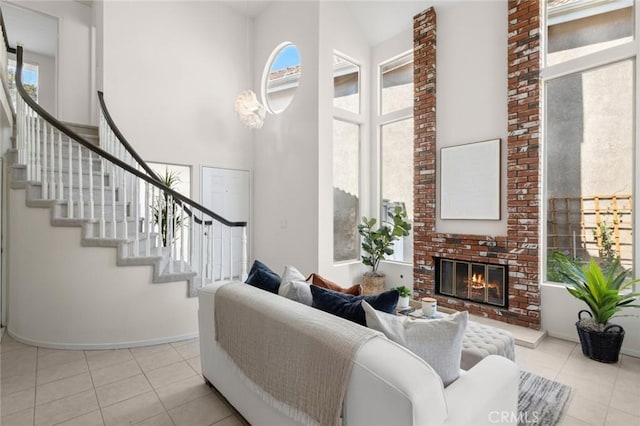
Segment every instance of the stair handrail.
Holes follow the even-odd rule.
[[[160,181],[160,178],[146,162],[142,158],[123,135],[113,119],[106,105],[104,98],[104,94],[102,91],[98,91],[98,98],[101,110],[108,125],[111,130],[119,141],[133,158],[150,176],[159,181]]]
[[[102,113],[106,122],[110,129],[121,144],[136,162],[152,177],[161,183],[160,177],[155,172],[137,152],[125,137],[116,124],[111,115],[104,99],[104,94],[102,91],[98,91],[98,97]],[[194,221],[198,224],[203,224],[208,226],[212,225],[213,221],[204,221],[193,214]],[[191,210],[186,206],[181,204],[181,206],[187,215],[191,216],[192,214]],[[214,218],[219,221],[224,223],[221,216],[217,215]]]
[[[4,40],[7,52],[10,53],[15,54],[16,52],[16,48],[10,46],[8,38],[8,35],[3,17],[2,11],[0,8],[0,24],[2,27],[3,38]]]
[[[89,142],[50,114],[31,98],[24,87],[22,81],[23,55],[23,49],[20,44],[15,48],[16,52],[16,74],[15,78],[17,91],[26,104],[43,118],[51,125],[92,152],[132,174],[169,194],[174,198],[202,212],[229,227],[247,227],[247,221],[230,221],[224,218],[189,198],[170,188],[147,174],[143,173],[109,153]]]

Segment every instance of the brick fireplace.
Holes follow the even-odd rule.
[[[507,151],[507,235],[489,236],[439,233],[436,229],[436,197],[439,191],[436,187],[436,21],[435,9],[431,8],[414,17],[414,120],[415,132],[414,155],[414,289],[418,298],[427,295],[436,296],[440,305],[460,310],[465,310],[501,321],[536,329],[540,329],[539,304],[540,300],[539,277],[540,176],[539,155],[539,22],[540,4],[538,0],[510,0],[508,4],[508,128]],[[435,258],[439,258],[508,266],[508,300],[504,307],[437,294],[435,286]]]

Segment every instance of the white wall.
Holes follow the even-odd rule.
[[[438,161],[436,165],[439,169],[440,148],[498,138],[502,139],[502,168],[501,221],[440,220],[439,193],[437,197],[437,213],[436,228],[438,232],[497,236],[506,235],[506,187],[507,93],[507,4],[503,1],[468,1],[450,4],[446,7],[436,7],[437,21],[436,77],[437,85],[437,104],[436,108]],[[440,188],[440,169],[437,173],[437,188]]]
[[[192,196],[198,201],[200,192],[200,165],[249,170],[251,166],[252,150],[251,131],[243,127],[236,118],[234,104],[236,96],[250,85],[249,53],[251,48],[249,21],[219,2],[133,2],[104,2],[102,12],[96,18],[98,24],[102,21],[103,33],[97,50],[104,52],[101,60],[103,81],[97,84],[104,88],[105,100],[114,120],[126,138],[145,160],[150,161],[190,165],[193,171]]]
[[[556,337],[572,341],[578,341],[578,337],[575,324],[578,319],[578,312],[583,309],[589,310],[586,304],[570,295],[564,286],[555,284],[542,284],[541,289],[541,313],[542,329],[546,330],[550,336]],[[621,325],[625,330],[625,336],[621,352],[633,356],[640,357],[640,316],[625,316],[623,317],[615,317],[609,322]],[[625,312],[620,315],[638,315],[635,309],[629,309]]]
[[[197,317],[197,298],[187,298],[187,282],[152,284],[152,266],[116,267],[116,248],[81,247],[81,228],[50,227],[50,209],[26,208],[24,190],[9,190],[9,245],[8,332],[23,341],[41,346],[72,348],[93,348],[124,347],[161,342],[196,336],[198,332]]]
[[[58,82],[57,117],[64,121],[85,124],[92,123],[90,114],[91,108],[90,79],[91,75],[90,62],[90,30],[92,23],[92,12],[91,8],[81,3],[73,1],[19,1],[19,6],[57,17],[59,21],[58,64]]]
[[[280,274],[287,263],[293,265],[306,274],[317,271],[318,265],[318,204],[318,146],[320,142],[318,120],[319,86],[318,65],[318,2],[273,2],[254,21],[253,44],[253,83],[250,88],[260,94],[260,82],[265,64],[273,50],[283,41],[290,41],[298,47],[301,59],[301,75],[298,89],[288,108],[280,114],[267,116],[263,128],[254,132],[253,216],[254,220],[254,257],[264,262]]]

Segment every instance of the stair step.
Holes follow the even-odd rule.
[[[62,197],[59,197],[59,188],[56,184],[55,190],[51,183],[48,185],[47,200],[56,200],[65,201],[70,199],[79,201],[79,197],[80,191],[78,186],[74,186],[70,191],[68,186],[63,184],[63,192]],[[87,206],[89,205],[90,195],[93,192],[94,204],[101,202],[102,192],[101,187],[94,186],[93,190],[90,190],[86,185],[89,183],[85,180],[82,192],[83,201],[86,201]],[[44,199],[43,183],[33,182],[28,186],[27,198],[29,201],[36,200],[40,200]],[[105,204],[112,201],[112,196],[113,188],[105,186],[104,190]],[[116,201],[118,201],[119,192],[116,189]]]
[[[55,201],[54,210],[54,217],[63,218],[69,217],[68,213],[69,209],[69,201]],[[125,216],[124,202],[116,202],[115,209],[115,221],[123,221]],[[105,200],[105,206],[104,217],[106,221],[110,221],[114,218],[112,204],[107,204]],[[102,206],[98,203],[94,203],[94,219],[98,220],[102,218]],[[80,213],[80,204],[77,200],[72,202],[73,213],[72,217],[79,217]],[[83,201],[83,211],[85,219],[89,219],[90,213],[89,201]]]

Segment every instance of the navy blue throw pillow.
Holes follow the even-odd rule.
[[[247,278],[245,282],[246,283],[261,289],[267,291],[277,294],[281,281],[281,279],[279,275],[273,271],[263,263],[257,260],[255,260],[250,270]]]
[[[336,292],[313,285],[310,285],[313,299],[312,306],[318,309],[357,323],[366,327],[366,322],[365,313],[361,305],[363,299],[367,301],[374,309],[388,313],[394,313],[399,299],[399,292],[396,290],[390,290],[377,295],[363,296],[355,296]]]

